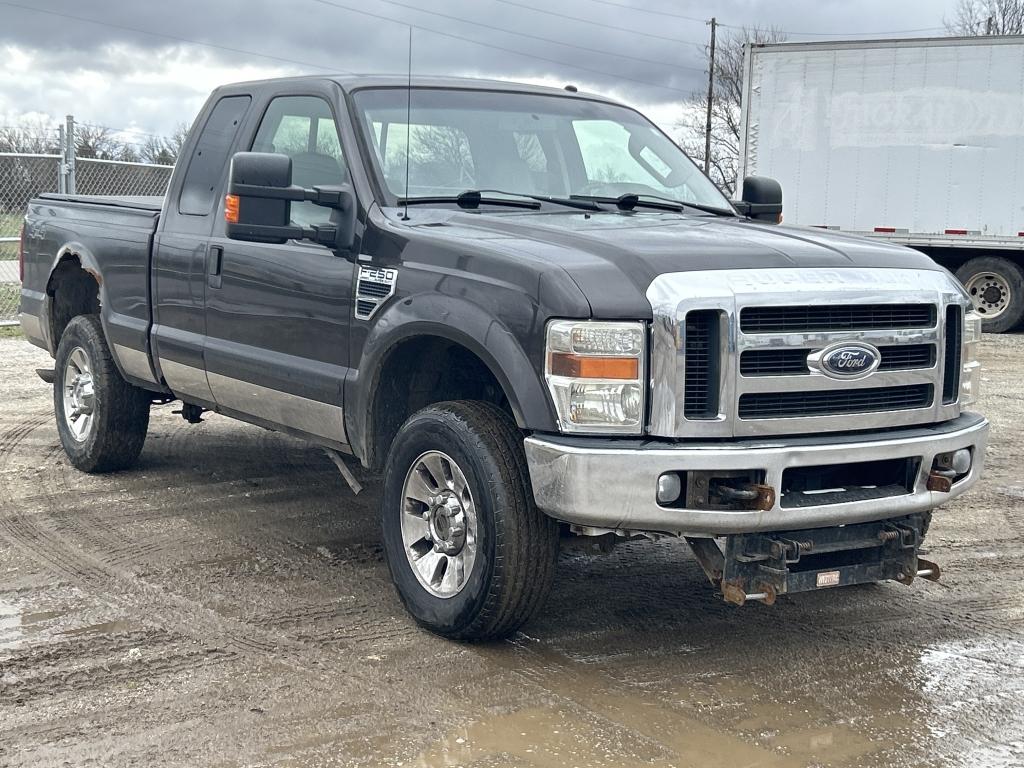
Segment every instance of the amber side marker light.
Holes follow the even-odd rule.
[[[225,204],[224,213],[225,221],[229,223],[238,223],[239,219],[239,211],[240,201],[238,196],[229,194],[225,196]]]
[[[639,360],[631,357],[585,357],[567,353],[556,352],[551,354],[550,371],[552,375],[576,378],[599,379],[611,379],[634,380],[638,378],[639,370]]]

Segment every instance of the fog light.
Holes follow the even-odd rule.
[[[963,475],[968,473],[971,467],[971,452],[967,449],[959,449],[952,454],[950,465],[957,475]]]
[[[936,455],[936,465],[939,469],[951,471],[957,476],[965,475],[970,471],[972,463],[972,457],[969,449],[966,448],[947,453]]]
[[[657,485],[657,499],[658,503],[663,505],[670,504],[678,500],[682,492],[682,482],[680,476],[676,473],[665,473],[658,478]]]

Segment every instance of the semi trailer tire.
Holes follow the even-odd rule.
[[[1005,258],[993,256],[972,258],[957,270],[956,276],[964,285],[974,305],[975,310],[983,319],[983,329],[987,332],[1000,333],[1012,330],[1024,319],[1024,270],[1017,264]]]

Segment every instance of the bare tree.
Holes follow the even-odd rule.
[[[173,165],[176,160],[176,155],[167,148],[165,138],[156,136],[147,136],[140,147],[140,154],[143,162],[164,165]]]
[[[75,146],[76,156],[84,158],[105,159],[117,159],[123,144],[114,135],[112,129],[102,126],[83,123],[78,123],[75,127]]]
[[[134,144],[128,143],[123,143],[117,151],[116,156],[117,160],[129,162],[141,162],[141,156],[139,150]]]
[[[56,154],[60,152],[57,131],[40,119],[22,123],[18,125],[0,127],[0,152],[6,152],[36,154]]]
[[[963,36],[1024,34],[1024,0],[958,0],[952,20],[944,20],[945,27],[950,34]]]
[[[763,44],[785,41],[785,34],[774,28],[752,27],[719,35],[716,46],[714,74],[714,97],[712,107],[712,128],[709,176],[729,196],[733,195],[739,163],[740,126],[740,110],[742,97],[744,49],[746,43]],[[683,118],[677,125],[680,143],[689,156],[699,165],[703,165],[705,152],[705,134],[707,103],[707,92],[695,92],[687,105]]]
[[[167,140],[167,146],[169,151],[177,158],[189,134],[190,128],[189,124],[185,122],[178,122]]]
[[[141,158],[144,162],[163,165],[174,165],[188,134],[189,128],[186,123],[178,123],[169,136],[148,136],[139,148]]]

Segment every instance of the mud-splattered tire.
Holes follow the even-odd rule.
[[[425,408],[407,419],[393,442],[385,469],[381,516],[386,559],[401,601],[418,623],[433,632],[458,641],[478,641],[505,638],[523,625],[542,605],[552,584],[558,549],[558,525],[536,508],[526,469],[521,433],[506,413],[488,403],[460,401],[442,403]]]
[[[99,318],[94,315],[82,315],[72,319],[61,336],[56,355],[56,377],[54,383],[54,402],[58,433],[63,447],[72,464],[80,470],[91,473],[109,472],[128,468],[136,461],[143,447],[149,423],[150,397],[145,391],[129,384],[122,378],[111,356]]]
[[[986,256],[971,259],[957,270],[956,276],[964,285],[970,295],[976,311],[983,319],[983,330],[992,333],[1002,333],[1012,330],[1024,320],[1024,269],[1016,263],[1002,257]]]

